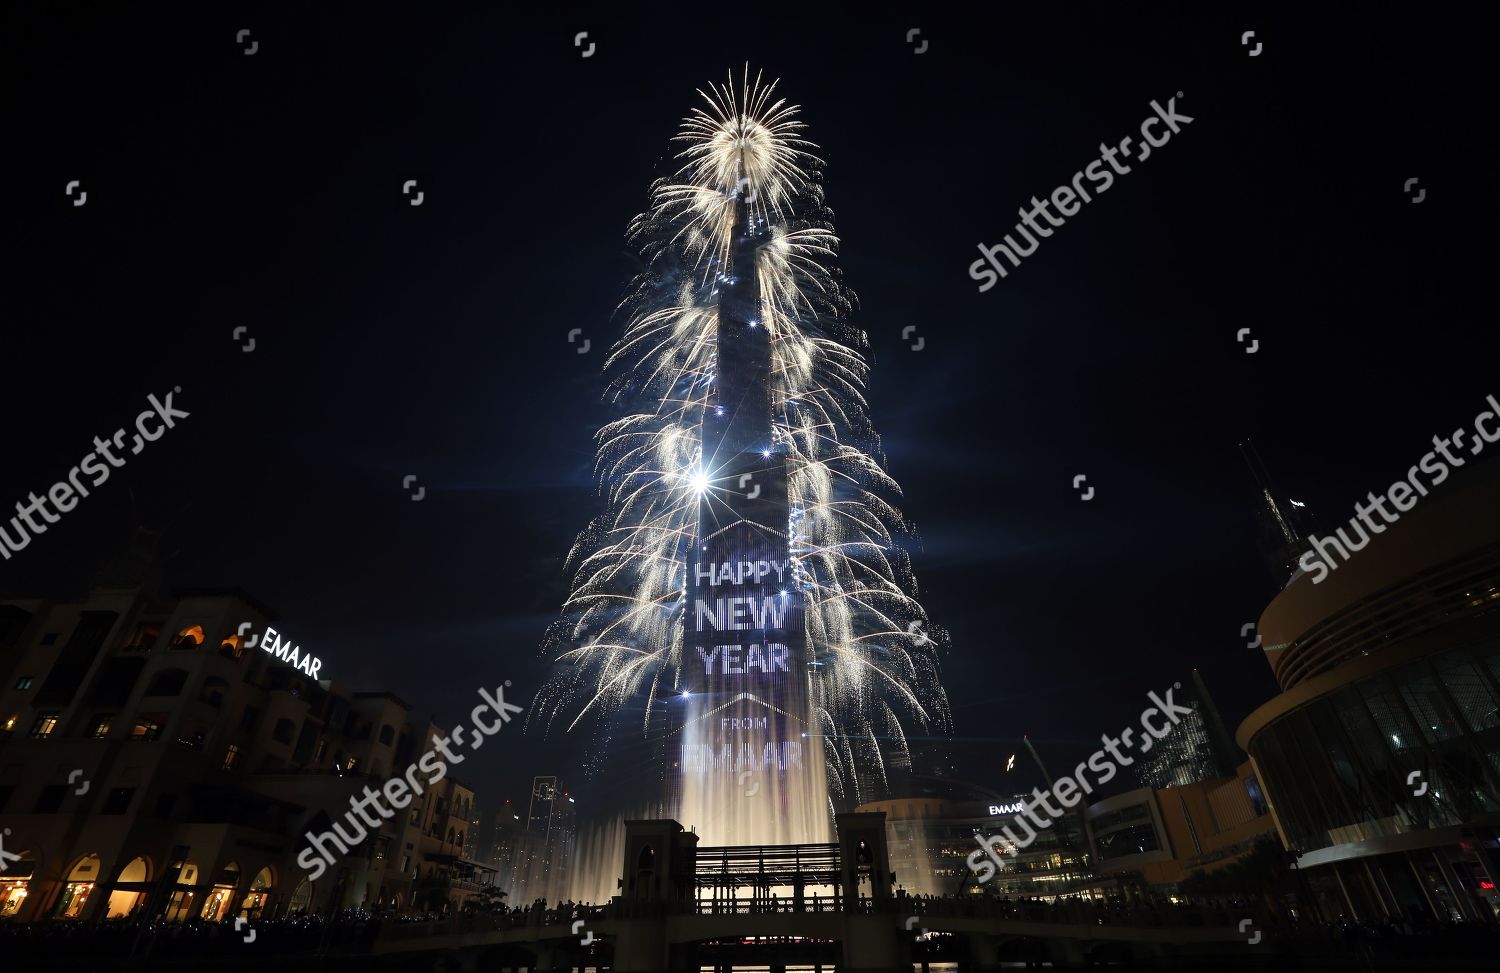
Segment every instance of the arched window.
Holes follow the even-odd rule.
[[[237,634],[230,634],[221,641],[219,651],[222,656],[233,659],[238,659],[242,657],[244,647],[241,637]]]
[[[259,871],[251,882],[250,891],[241,904],[240,914],[252,919],[261,918],[269,900],[269,895],[274,883],[274,873],[270,866],[266,866]]]
[[[156,673],[145,692],[145,696],[180,696],[188,675],[184,669],[163,669]]]
[[[283,718],[277,721],[271,735],[275,741],[285,744],[290,744],[295,727],[291,720]]]
[[[91,854],[79,860],[68,873],[62,896],[59,900],[55,914],[62,918],[79,918],[100,877],[101,860],[99,855]]]
[[[172,639],[171,648],[185,650],[199,648],[205,642],[205,634],[201,625],[194,625],[183,629]]]
[[[446,842],[449,844],[453,844],[455,835],[454,829],[450,827],[448,830],[447,835]]]
[[[390,746],[394,738],[394,729],[389,725],[382,725],[379,731],[379,742],[383,745]]]
[[[144,904],[151,880],[151,871],[149,861],[143,857],[135,857],[120,872],[114,883],[115,888],[108,899],[107,918],[127,917],[132,915]]]
[[[300,881],[292,893],[288,906],[290,912],[294,914],[306,912],[312,902],[313,886],[305,876]],[[398,909],[399,907],[399,895],[398,897]]]

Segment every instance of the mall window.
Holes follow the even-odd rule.
[[[248,732],[253,731],[258,721],[260,713],[259,709],[253,706],[247,705],[243,711],[239,726],[242,731]]]
[[[33,683],[33,676],[21,676],[18,680],[15,686],[15,690],[29,690]]]
[[[290,744],[292,739],[294,729],[294,725],[291,720],[283,718],[277,721],[271,735],[275,741],[285,744]]]
[[[104,715],[95,717],[92,723],[89,735],[93,738],[98,739],[107,737],[112,725],[112,716]]]
[[[394,729],[389,725],[382,725],[379,734],[379,741],[382,745],[391,746],[394,738]]]
[[[40,714],[33,726],[30,734],[32,738],[40,739],[49,737],[56,729],[58,722],[58,714]]]
[[[222,765],[222,769],[228,771],[233,769],[240,753],[239,747],[231,744],[227,748]]]
[[[1269,809],[1258,781],[1252,774],[1243,780],[1253,811],[1257,817],[1269,814]]]
[[[137,788],[130,787],[128,788],[115,788],[110,790],[99,813],[107,815],[118,815],[126,813]]]
[[[9,733],[13,731],[18,718],[18,714],[12,714],[7,718],[3,724],[0,724],[0,732]]]
[[[1104,835],[1100,835],[1096,838],[1101,859],[1106,860],[1158,850],[1159,848],[1154,827],[1148,823],[1127,827]]]

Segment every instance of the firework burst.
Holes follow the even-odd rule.
[[[642,735],[648,731],[653,711],[682,684],[686,563],[696,537],[700,501],[714,481],[713,457],[704,457],[702,425],[715,388],[719,285],[735,270],[730,265],[737,198],[742,197],[758,238],[759,320],[771,342],[770,394],[774,448],[786,453],[792,574],[804,597],[813,712],[822,734],[831,801],[845,807],[880,796],[887,761],[909,760],[906,735],[947,729],[949,716],[936,659],[943,635],[927,623],[901,543],[909,528],[890,498],[900,491],[883,469],[863,393],[868,373],[864,335],[847,323],[854,302],[832,265],[838,243],[823,196],[821,166],[795,107],[747,72],[742,82],[708,87],[677,135],[679,170],[652,186],[649,208],[631,223],[628,236],[647,264],[620,305],[626,331],[608,354],[609,396],[627,413],[598,432],[597,471],[607,509],[581,534],[567,559],[573,588],[544,650],[556,660],[555,675],[535,704],[529,720],[547,730],[593,728],[604,737],[620,732],[616,716],[626,703],[645,699]],[[591,751],[601,761],[609,741]]]

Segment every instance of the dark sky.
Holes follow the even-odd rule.
[[[347,4],[311,12],[134,8],[87,13],[13,4],[0,30],[7,182],[0,504],[43,490],[156,395],[181,385],[177,405],[193,414],[0,570],[0,593],[26,595],[82,590],[141,522],[161,530],[173,584],[242,587],[268,603],[333,676],[359,689],[387,688],[446,719],[467,711],[479,687],[510,679],[525,699],[545,676],[538,641],[564,596],[563,555],[599,505],[591,480],[593,431],[609,417],[599,373],[615,306],[636,266],[622,238],[700,85],[748,62],[781,80],[829,164],[826,184],[872,349],[871,413],[923,544],[914,554],[925,605],[954,638],[945,663],[961,773],[1000,789],[1036,783],[1025,761],[1009,781],[999,771],[1025,731],[1059,769],[1138,716],[1147,696],[1200,667],[1231,728],[1275,690],[1264,660],[1239,635],[1276,590],[1256,550],[1251,483],[1236,444],[1253,436],[1277,480],[1331,530],[1497,392],[1492,301],[1496,168],[1490,40],[1464,19],[1389,5],[1321,5],[1286,16],[1160,4],[983,5],[956,16],[865,9],[840,17],[754,6],[736,22],[694,12],[522,15]],[[1033,194],[1048,195],[1178,92],[1190,125],[1056,232],[1006,280],[982,295],[966,274],[979,242],[998,242]],[[571,771],[577,742],[519,738],[465,767],[484,799],[518,795],[530,774]],[[411,473],[427,493],[412,503],[401,481]],[[586,29],[596,53],[583,59],[572,38]],[[412,178],[425,198],[412,208],[400,190]],[[75,178],[88,197],[78,208],[63,192]],[[1079,473],[1096,489],[1088,503],[1071,486]],[[576,327],[592,342],[584,356],[566,338]],[[1252,58],[1239,39],[1252,28],[1263,52]],[[1402,188],[1411,176],[1427,194],[1419,205]]]

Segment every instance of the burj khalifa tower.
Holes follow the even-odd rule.
[[[679,820],[694,826],[709,844],[771,844],[829,840],[830,831],[828,794],[821,741],[811,704],[814,663],[806,638],[801,579],[789,542],[794,513],[788,502],[787,448],[776,437],[770,376],[777,366],[772,338],[759,319],[761,303],[757,259],[769,232],[747,203],[754,189],[741,180],[728,259],[717,275],[716,368],[701,422],[703,477],[695,547],[688,559],[683,664],[684,719],[675,732],[680,779],[672,782]]]

